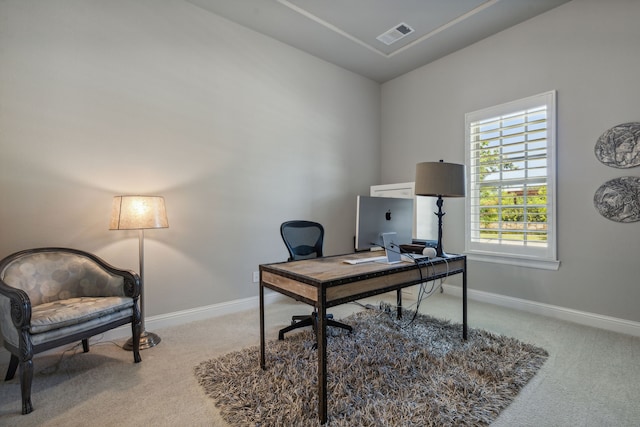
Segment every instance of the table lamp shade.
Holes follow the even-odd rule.
[[[166,213],[164,198],[160,196],[115,196],[113,202],[112,211],[109,229],[114,230],[145,229],[164,228],[168,228],[168,221]]]
[[[415,194],[421,196],[461,197],[465,197],[465,166],[461,164],[447,163],[441,161],[439,162],[424,162],[416,164],[415,190]]]

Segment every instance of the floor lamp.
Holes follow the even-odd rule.
[[[139,233],[139,272],[141,285],[140,296],[141,327],[140,350],[156,346],[161,340],[157,334],[147,332],[145,328],[144,289],[144,229],[168,228],[168,221],[163,197],[157,196],[115,196],[113,202],[110,230],[128,230],[137,229]],[[124,350],[133,350],[132,338],[124,344]]]
[[[442,217],[446,214],[442,211],[443,201],[443,197],[465,197],[465,166],[460,164],[446,163],[442,160],[438,162],[424,162],[416,164],[415,193],[416,196],[435,196],[438,198],[437,202],[438,212],[434,212],[438,217],[438,239],[436,251],[436,257],[447,257],[447,253],[443,250],[442,239]]]

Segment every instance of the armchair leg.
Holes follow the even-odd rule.
[[[16,372],[19,364],[19,358],[13,354],[11,354],[10,362],[7,371],[5,378],[5,381],[8,381],[14,378]]]
[[[133,337],[132,341],[133,347],[132,349],[134,357],[134,362],[137,363],[141,362],[140,349],[140,341],[142,329],[141,323],[138,319],[138,322],[132,322],[132,333]]]
[[[31,413],[33,410],[31,399],[31,388],[33,376],[33,360],[31,359],[21,361],[20,366],[20,376],[22,399],[22,414],[25,415]]]
[[[82,340],[83,352],[85,353],[89,352],[89,344],[88,339],[84,339]]]

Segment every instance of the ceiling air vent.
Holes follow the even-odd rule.
[[[385,44],[390,45],[405,37],[410,34],[414,32],[414,29],[402,22],[393,28],[375,38]]]

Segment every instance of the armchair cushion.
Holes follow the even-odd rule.
[[[48,343],[71,336],[81,334],[101,327],[104,325],[109,325],[124,319],[127,324],[131,318],[132,307],[117,311],[102,317],[97,317],[86,322],[73,324],[69,326],[51,330],[38,334],[32,334],[29,336],[34,347],[42,345],[47,346]]]
[[[116,297],[80,297],[56,301],[35,306],[32,309],[32,313],[30,329],[31,334],[37,334],[89,321],[98,318],[103,318],[106,324],[111,320],[109,317],[112,313],[120,311],[124,309],[129,309],[128,316],[132,315],[130,309],[133,304],[132,298]]]

